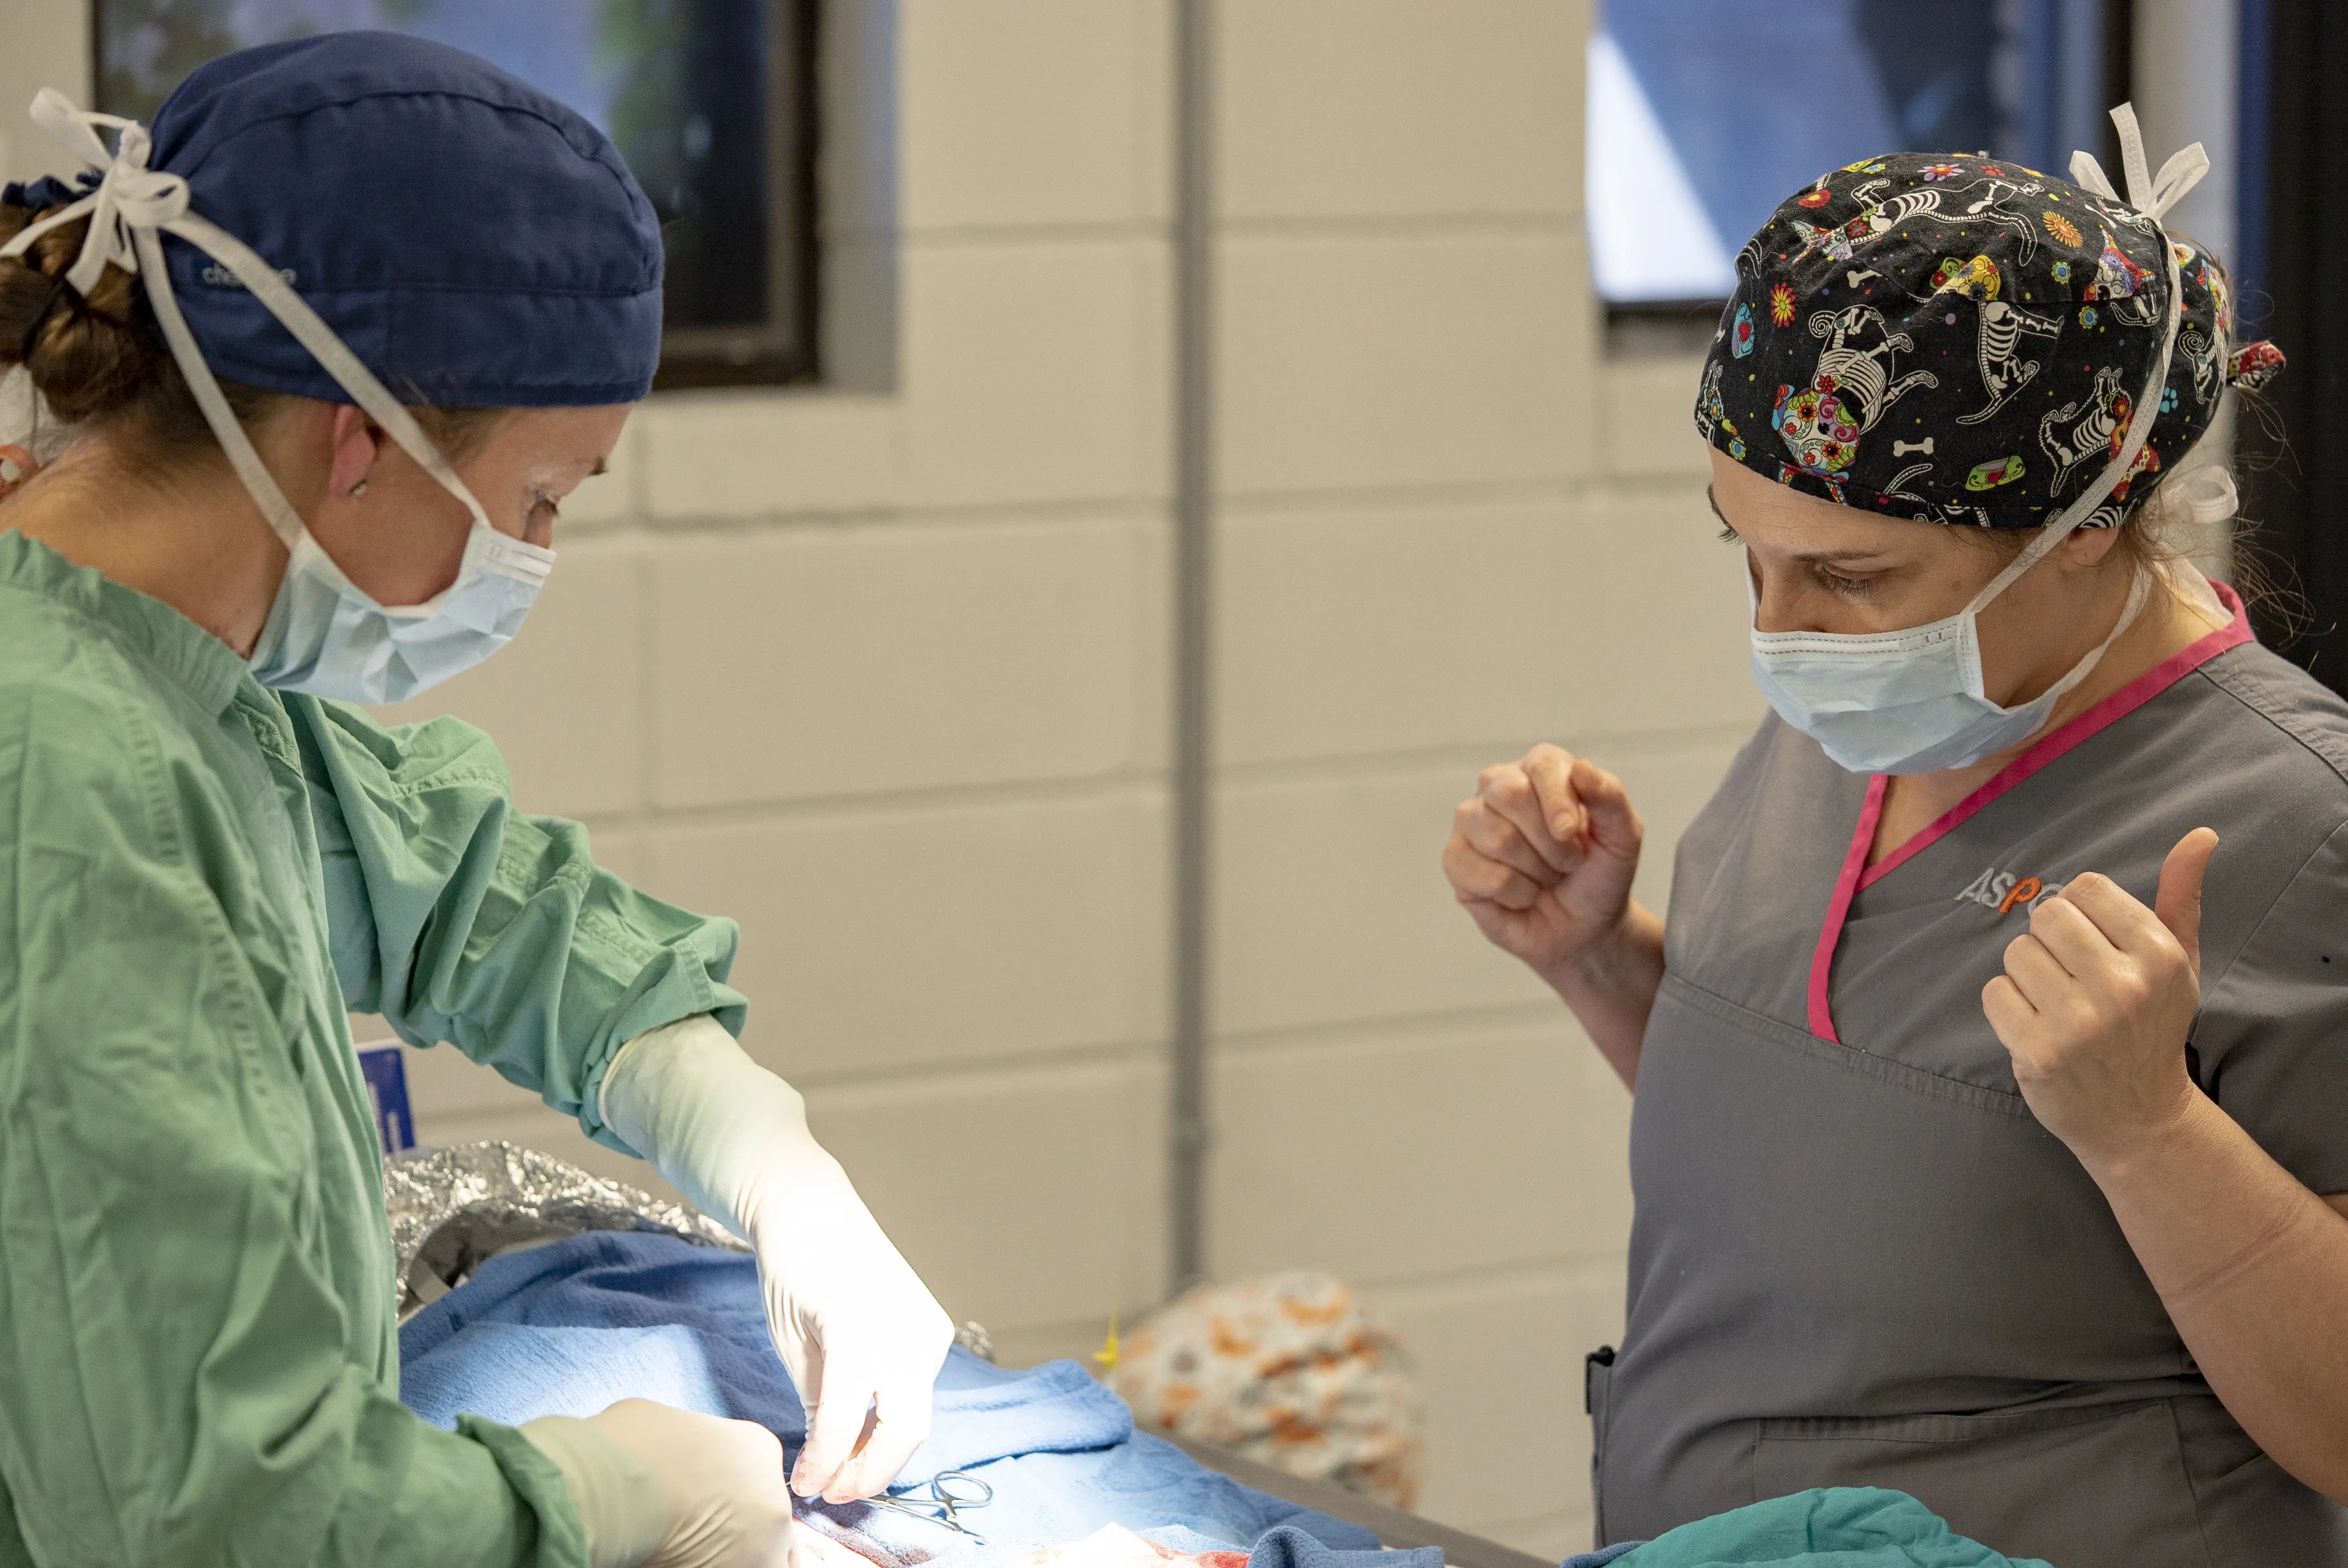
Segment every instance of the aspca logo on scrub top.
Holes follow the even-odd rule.
[[[242,289],[246,286],[231,270],[214,261],[204,266],[199,274],[201,282],[213,286]],[[293,268],[277,269],[277,275],[290,286],[296,282],[296,273]]]
[[[1999,871],[1993,866],[1983,871],[1971,885],[1954,896],[1955,901],[1974,902],[2003,915],[2019,909],[2025,912],[2038,900],[2060,892],[2062,885],[2043,883],[2040,877]]]

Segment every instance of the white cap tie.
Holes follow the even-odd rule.
[[[109,263],[140,278],[171,353],[224,452],[272,528],[290,550],[298,547],[306,531],[228,405],[176,302],[159,236],[166,231],[212,257],[264,306],[382,428],[486,528],[483,509],[409,413],[273,267],[243,242],[191,210],[186,179],[146,167],[152,142],[146,127],[122,117],[79,110],[57,89],[46,87],[37,92],[28,112],[37,126],[101,176],[96,190],[20,231],[0,248],[0,260],[24,255],[41,235],[86,215],[92,219],[80,252],[62,281],[86,297]],[[109,154],[99,128],[117,131],[115,150]]]
[[[2235,517],[2240,507],[2239,493],[2231,473],[2222,462],[2209,462],[2189,467],[2161,483],[2143,505],[2150,521],[2209,528]]]
[[[2149,178],[2142,135],[2131,103],[2125,103],[2109,111],[2119,138],[2127,189],[2126,201],[2157,222],[2201,179],[2210,166],[2202,144],[2196,141],[2175,152],[2163,165],[2157,179]],[[2095,156],[2084,149],[2074,152],[2070,168],[2075,182],[2111,201],[2121,200]]]
[[[119,117],[78,111],[59,91],[45,87],[35,97],[28,113],[36,125],[103,174],[97,190],[33,227],[34,235],[88,214],[91,220],[82,251],[64,279],[77,292],[87,295],[110,262],[135,275],[139,271],[133,228],[165,228],[188,213],[188,184],[182,176],[147,169],[152,140],[144,126]],[[118,130],[118,151],[110,158],[96,128],[102,125]]]
[[[2159,348],[2144,384],[2131,403],[2122,443],[2098,477],[2039,530],[2039,535],[1977,595],[1969,609],[1976,611],[2093,518],[2115,488],[2131,475],[2153,429],[2182,318],[2181,282],[2176,249],[2160,225],[2160,216],[2196,184],[2209,166],[2205,151],[2198,141],[2170,157],[2157,183],[2147,179],[2140,130],[2131,104],[2125,103],[2110,110],[2123,149],[2124,169],[2130,187],[2129,204],[2145,212],[2160,243],[2168,300]],[[2108,200],[2119,200],[2097,160],[2084,149],[2072,156],[2074,181]],[[2219,505],[2219,498],[2206,492],[2185,503],[2197,518]],[[2227,477],[2226,516],[2232,515],[2231,479]]]

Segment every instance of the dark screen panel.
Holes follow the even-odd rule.
[[[340,29],[379,28],[425,36],[481,56],[573,108],[612,137],[654,204],[663,225],[667,264],[662,385],[788,382],[811,378],[815,361],[814,0],[94,0],[92,36],[100,109],[145,121],[195,67],[234,49]]]

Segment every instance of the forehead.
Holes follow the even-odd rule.
[[[1839,554],[1907,554],[1941,549],[1952,543],[1949,526],[1839,506],[1776,483],[1715,451],[1712,454],[1714,480],[1709,491],[1714,510],[1746,543],[1765,549]]]
[[[633,405],[630,405],[518,409],[499,423],[488,448],[507,460],[527,465],[592,465],[604,459],[616,443]]]

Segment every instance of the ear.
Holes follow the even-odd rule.
[[[386,435],[364,411],[351,405],[335,405],[330,427],[332,457],[329,479],[330,493],[337,497],[347,497],[366,479],[381,453]]]
[[[2061,550],[2065,566],[2076,569],[2091,569],[2100,566],[2119,545],[2120,528],[2082,528],[2075,530],[2064,542]]]

